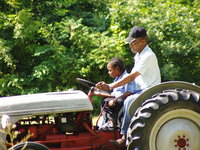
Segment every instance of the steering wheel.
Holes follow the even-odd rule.
[[[90,81],[80,78],[76,78],[77,81],[81,84],[89,88],[90,88],[96,85],[96,84]]]
[[[90,81],[80,78],[76,78],[77,81],[81,84],[89,88],[94,87],[95,87],[96,84]],[[110,94],[110,92],[108,91],[102,90],[98,90],[101,91],[103,93]]]

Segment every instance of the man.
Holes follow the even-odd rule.
[[[137,26],[134,26],[131,30],[128,36],[125,40],[125,41],[129,43],[132,52],[137,54],[134,56],[135,63],[130,74],[118,81],[110,84],[108,84],[104,82],[100,82],[96,84],[97,88],[105,90],[111,90],[115,88],[123,85],[135,80],[136,84],[140,87],[140,91],[128,97],[124,100],[124,118],[121,129],[122,138],[115,141],[113,139],[111,142],[116,145],[120,145],[124,143],[125,142],[127,130],[130,123],[130,119],[131,119],[128,113],[128,110],[129,106],[136,98],[141,92],[161,82],[160,70],[158,64],[158,62],[156,56],[147,43],[147,34],[145,29],[141,27]]]

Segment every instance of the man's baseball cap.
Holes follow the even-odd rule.
[[[124,40],[129,43],[133,42],[136,38],[143,37],[147,36],[146,29],[143,28],[138,26],[134,26],[129,33],[128,37]]]

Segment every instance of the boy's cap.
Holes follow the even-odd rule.
[[[124,40],[129,43],[130,43],[136,39],[136,38],[143,37],[147,36],[146,29],[143,28],[138,26],[134,26],[129,33],[128,37]]]

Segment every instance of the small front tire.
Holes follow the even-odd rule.
[[[32,142],[22,142],[24,143],[20,143],[15,145],[8,149],[11,150],[23,150],[21,149],[26,150],[49,150],[47,147],[41,144]]]

